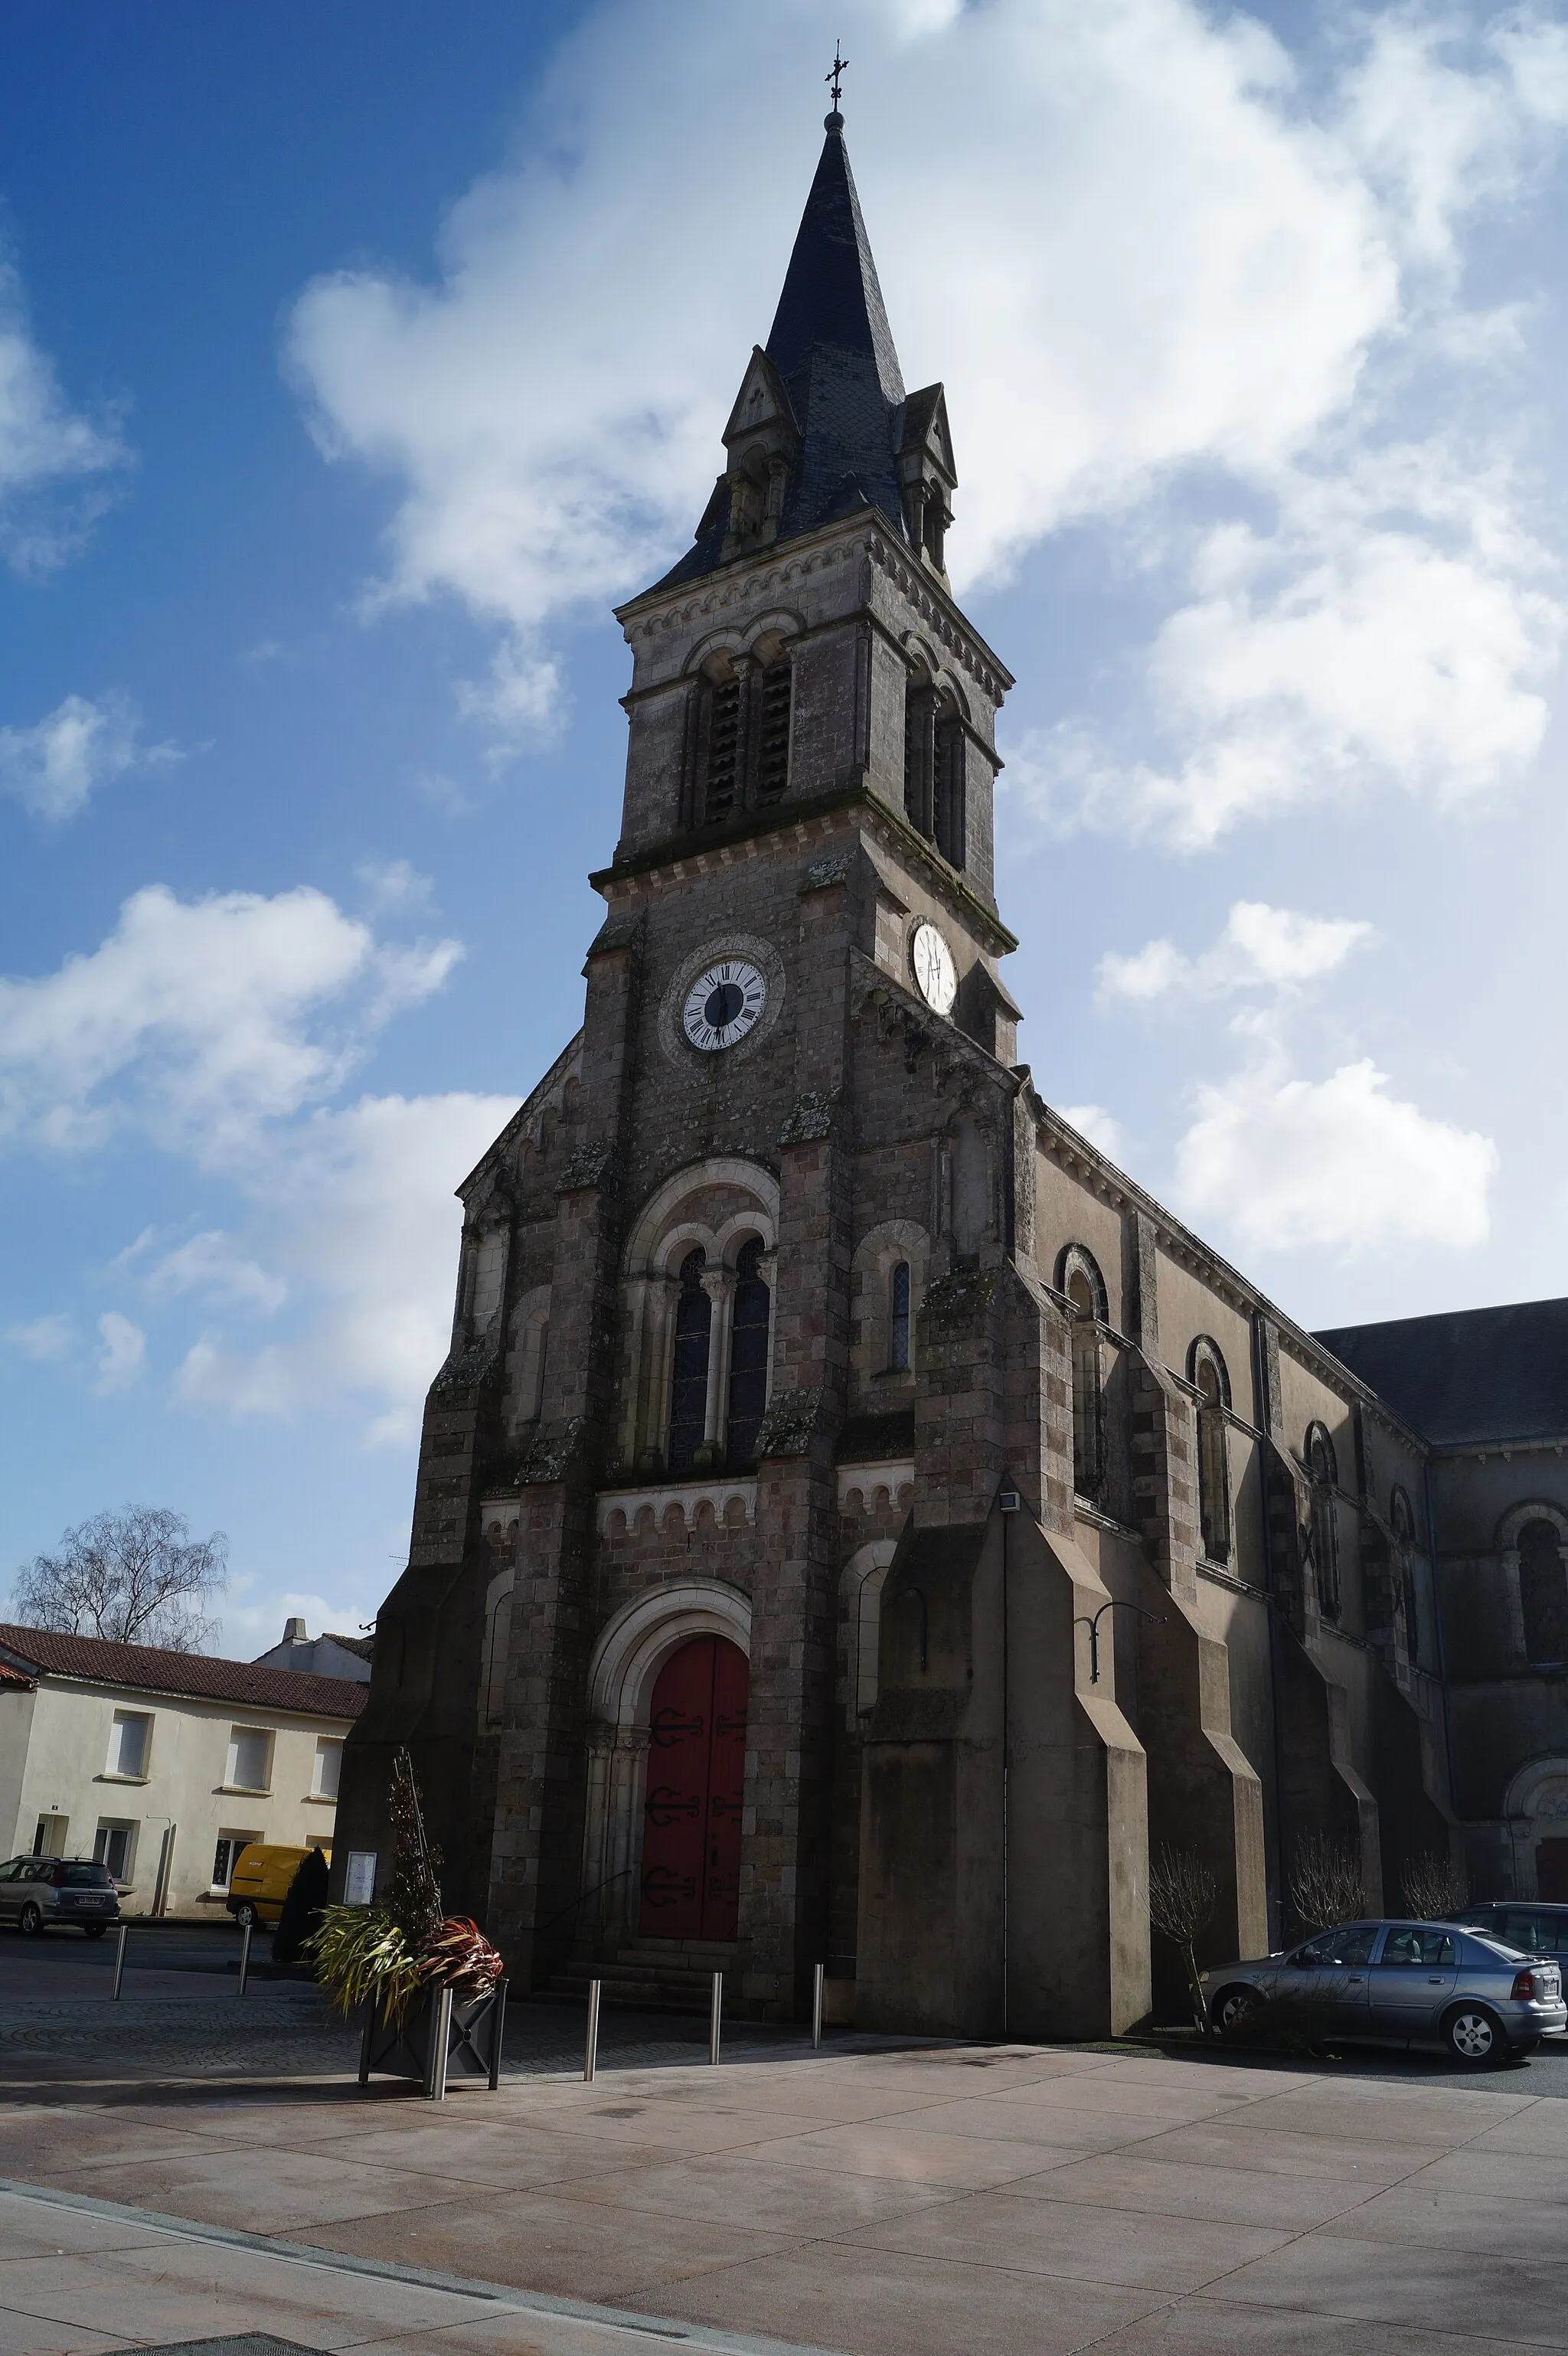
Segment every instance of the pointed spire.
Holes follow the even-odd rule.
[[[843,117],[835,110],[826,117],[827,138],[794,247],[781,297],[765,349],[785,380],[796,377],[816,349],[824,348],[869,363],[883,401],[896,406],[904,397],[902,379],[843,137]]]

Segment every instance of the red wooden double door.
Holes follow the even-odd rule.
[[[642,1936],[730,1941],[737,1936],[741,1836],[750,1664],[738,1646],[717,1635],[703,1635],[686,1644],[667,1659],[656,1679],[651,1705],[639,1927]]]

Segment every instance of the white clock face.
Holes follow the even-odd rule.
[[[681,1019],[685,1036],[692,1046],[707,1053],[733,1046],[752,1030],[762,1014],[766,1001],[766,981],[757,967],[743,958],[719,959],[696,978],[688,992]]]
[[[944,937],[934,925],[924,919],[916,926],[911,940],[912,963],[919,990],[933,1010],[944,1016],[950,1013],[956,996],[957,976],[952,953]]]

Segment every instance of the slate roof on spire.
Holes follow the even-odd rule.
[[[876,506],[901,537],[908,536],[896,466],[905,400],[901,374],[845,145],[841,115],[827,115],[825,144],[800,224],[765,351],[784,381],[802,439],[780,521],[780,539],[800,534],[860,505]],[[716,495],[699,528],[695,545],[665,579],[669,583],[707,573],[722,562],[728,503]]]

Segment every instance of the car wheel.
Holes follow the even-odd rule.
[[[90,1939],[97,1939],[104,1936],[109,1926],[104,1922],[82,1924],[84,1936]]]
[[[24,1935],[32,1936],[39,1933],[44,1926],[41,1912],[37,1903],[29,1901],[21,1909],[18,1920],[18,1929]]]
[[[1243,1986],[1225,1989],[1215,1998],[1211,2010],[1211,2017],[1216,2032],[1228,2042],[1243,2042],[1256,2033],[1261,2019],[1262,2008],[1255,1990]]]
[[[1458,2006],[1445,2018],[1443,2033],[1445,2044],[1454,2058],[1467,2064],[1478,2065],[1504,2059],[1509,2049],[1499,2019],[1485,2007],[1471,2003]]]
[[[234,1910],[234,1919],[238,1927],[242,1931],[247,1928],[253,1928],[257,1922],[257,1917],[254,1906],[248,1902],[242,1902]]]

